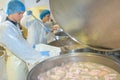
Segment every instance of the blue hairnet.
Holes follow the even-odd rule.
[[[23,3],[18,0],[11,0],[8,4],[6,10],[6,14],[10,15],[11,14],[22,12],[26,11],[25,10],[25,7]]]
[[[50,11],[48,10],[44,10],[40,13],[40,17],[39,15],[40,19],[43,19],[46,15],[50,14]]]

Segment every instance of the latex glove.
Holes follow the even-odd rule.
[[[36,47],[36,45],[31,46],[35,49]]]
[[[49,53],[51,51],[40,51],[40,55],[43,56],[48,56],[46,57],[50,56]]]
[[[32,11],[30,10],[25,13],[28,15],[32,15]]]
[[[45,29],[48,34],[50,31],[50,30],[51,29],[47,28]]]

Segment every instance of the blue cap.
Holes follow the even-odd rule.
[[[48,10],[44,10],[40,13],[40,17],[39,15],[40,19],[43,19],[46,15],[50,14],[50,11]]]
[[[23,3],[18,0],[11,0],[8,4],[6,10],[6,14],[10,15],[11,14],[19,13],[20,12],[24,12],[25,11],[25,7]]]

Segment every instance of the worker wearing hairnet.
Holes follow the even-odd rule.
[[[25,12],[25,7],[23,3],[18,0],[11,0],[13,1],[9,1],[7,5],[6,12],[8,16],[7,17],[6,21],[4,21],[4,22],[0,24],[0,45],[1,45],[6,48],[7,54],[8,56],[6,66],[7,64],[7,73],[8,79],[6,80],[26,80],[27,72],[28,74],[28,69],[27,64],[36,64],[41,58],[41,54],[33,49],[27,42],[23,37],[20,29],[18,25],[19,22],[23,16],[24,10]]]
[[[33,46],[37,44],[44,43],[42,44],[47,44],[47,39],[49,34],[46,34],[46,29],[47,29],[43,24],[41,21],[34,17],[34,14],[33,16],[32,11],[28,10],[30,11],[25,12],[21,21],[21,25],[22,25],[28,29],[28,33],[27,40],[29,44]]]
[[[54,40],[54,36],[51,38],[51,35],[52,35],[54,34],[51,34],[50,33],[52,32],[53,33],[55,32],[53,31],[57,31],[59,27],[59,26],[55,24],[51,18],[51,14],[49,10],[47,9],[46,9],[42,11],[41,12],[39,16],[39,17],[46,28],[46,32],[49,33],[50,34],[50,36],[49,35],[49,40],[50,38],[52,39],[47,42],[50,42],[53,38]],[[52,21],[51,22],[51,20],[52,20]]]
[[[46,32],[50,32],[51,31],[49,26],[46,24],[50,19],[50,14],[51,14],[49,10],[46,9],[42,11],[41,12],[39,16],[39,17],[44,25],[45,25],[47,29],[46,28]]]

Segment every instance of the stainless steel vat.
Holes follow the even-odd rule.
[[[40,73],[43,73],[48,70],[54,67],[61,65],[62,63],[75,62],[81,61],[84,62],[92,62],[99,63],[103,65],[107,66],[115,70],[119,73],[120,73],[120,68],[119,70],[120,66],[120,62],[119,62],[114,59],[113,59],[110,57],[105,56],[98,54],[92,53],[83,52],[79,53],[69,54],[64,55],[66,54],[63,55],[51,58],[44,61],[35,66],[29,73],[27,79],[28,80],[38,80],[37,78]]]
[[[51,42],[47,44],[49,45],[56,46],[61,48],[61,52],[65,52],[66,51],[78,49],[85,48],[86,46],[82,44],[80,44],[76,42],[69,37],[66,37],[59,39]]]
[[[68,0],[50,0],[50,8],[53,15],[55,19],[67,34],[69,34],[70,37],[78,42],[81,42],[89,46],[90,47],[101,50],[119,50],[120,48],[120,39],[119,35],[120,31],[120,0]]]

